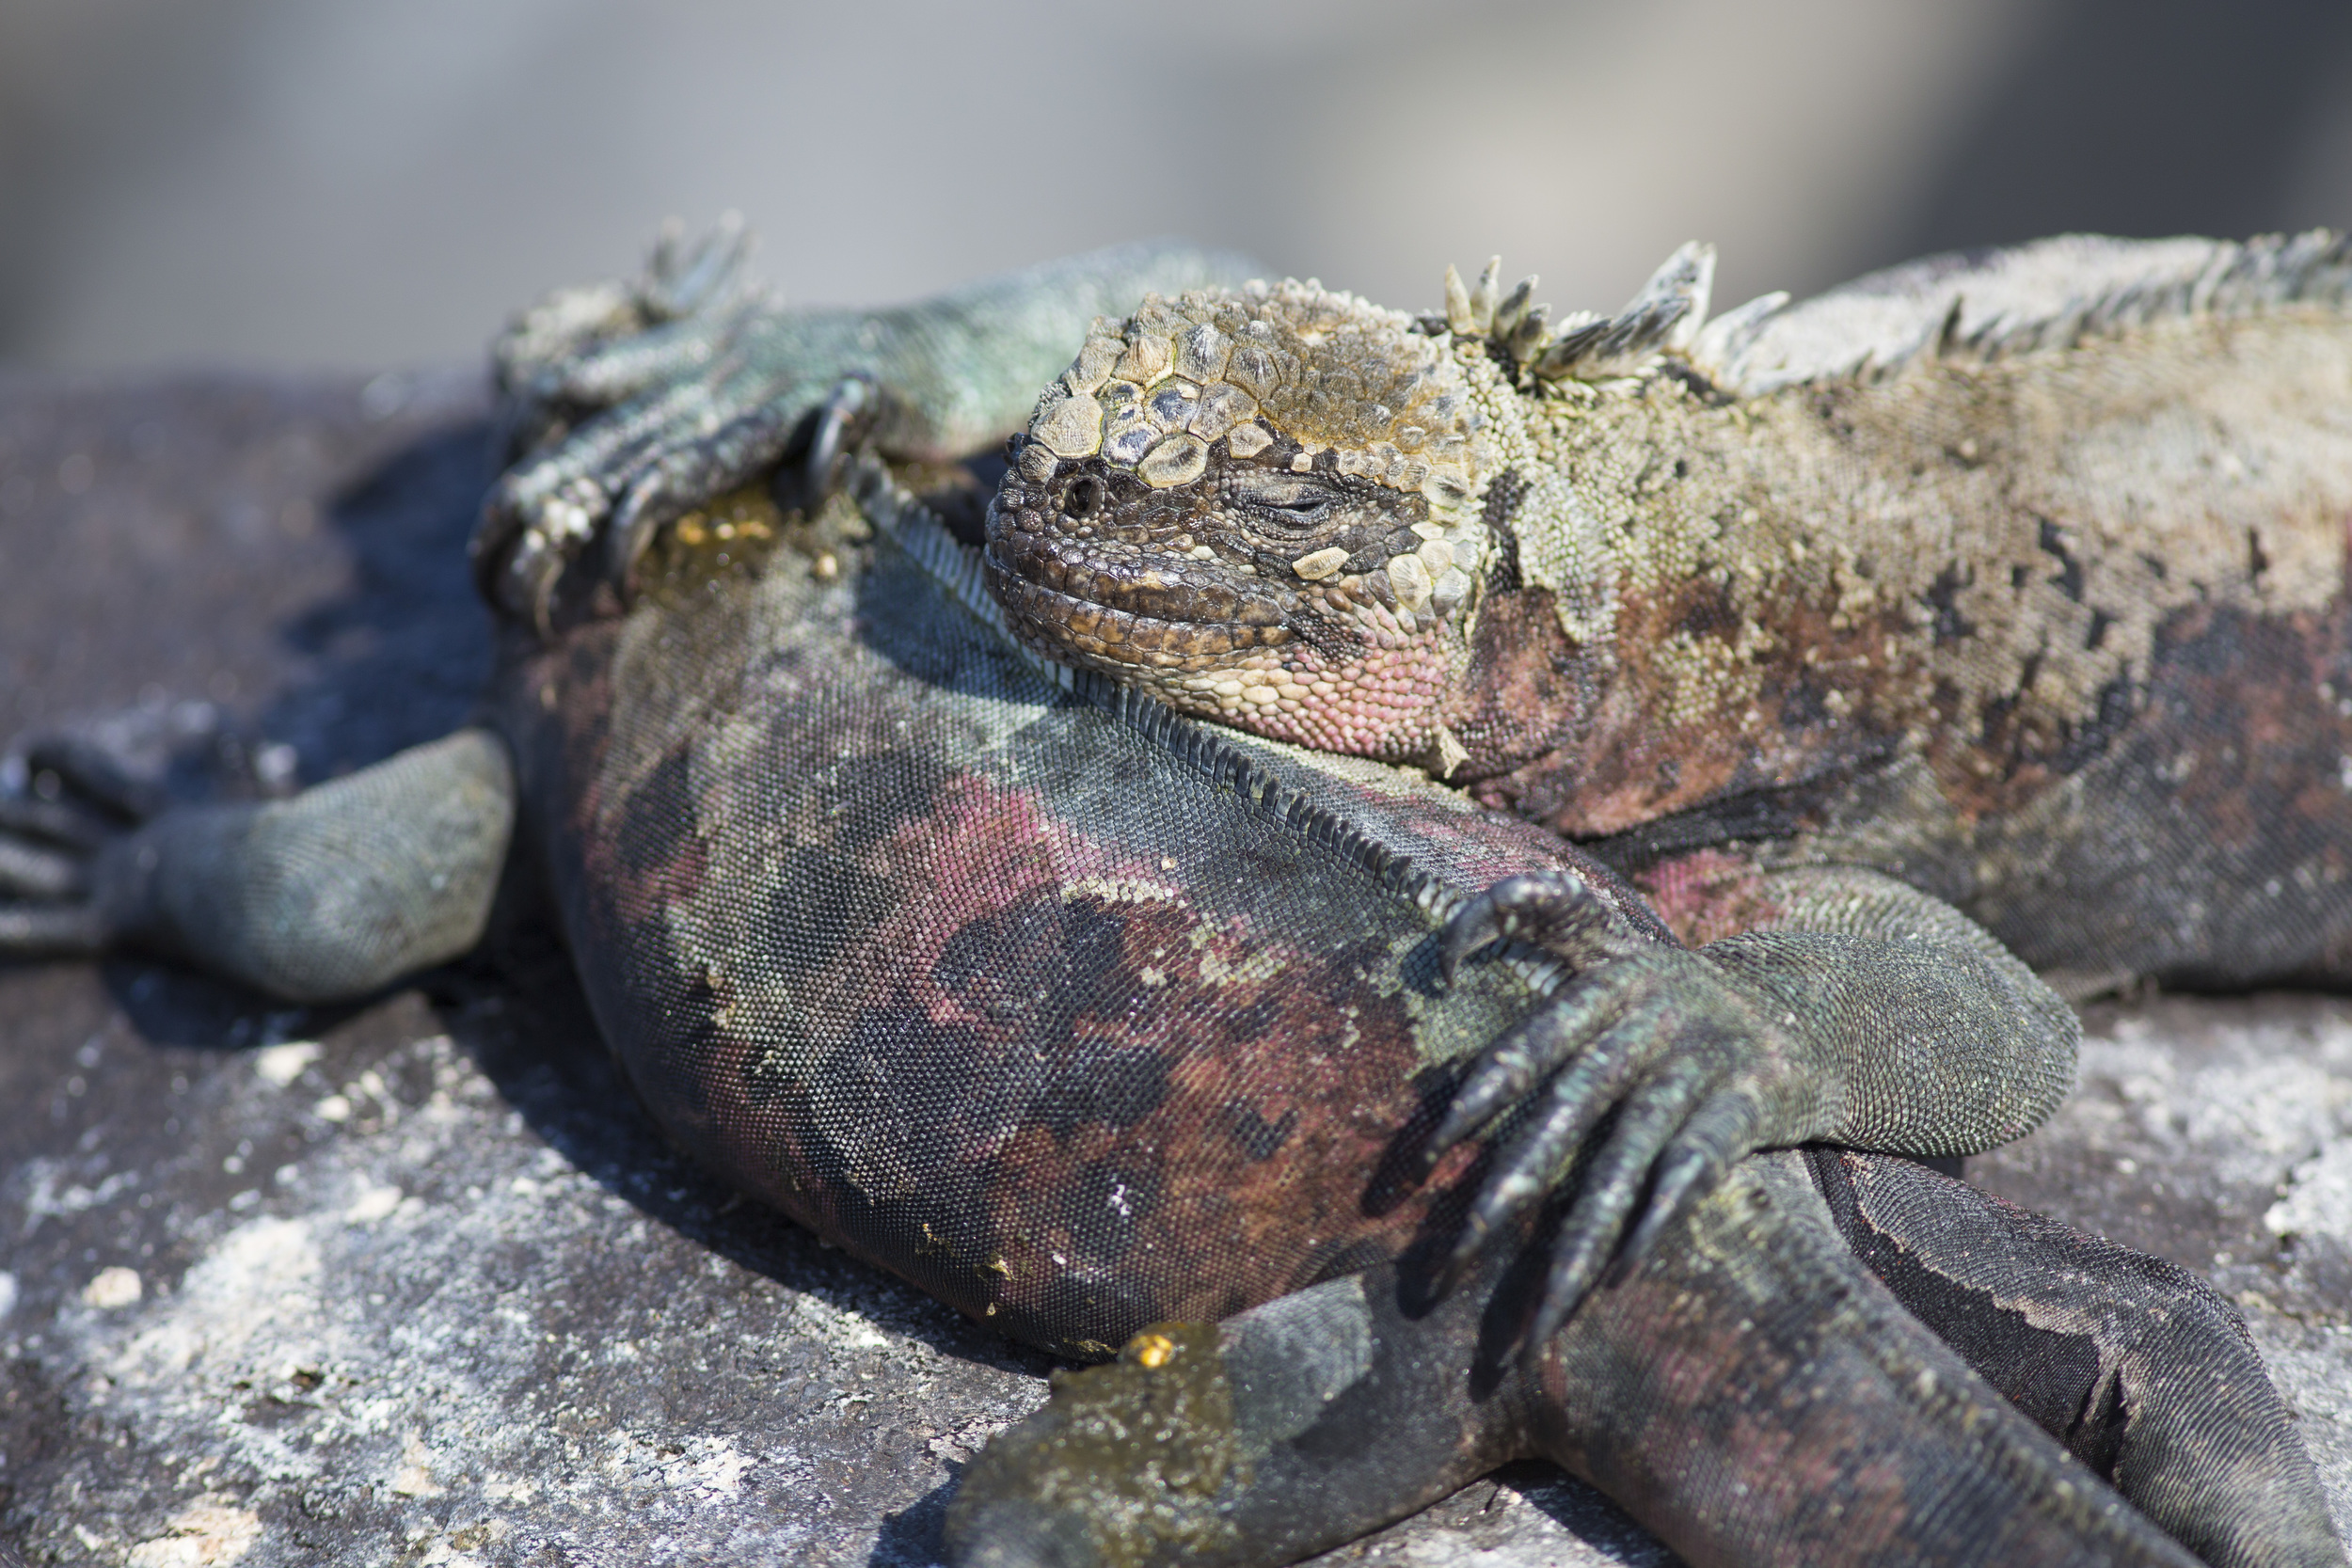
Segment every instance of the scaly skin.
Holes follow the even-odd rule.
[[[1771,1033],[1773,1012],[1872,1046],[1838,1099],[1900,1145],[1970,1123],[1963,1101],[2037,1099],[2034,1009],[2001,968],[1967,986],[1969,937],[1853,880],[1784,889],[1815,927],[1682,954],[1615,881],[1564,843],[1408,778],[1215,736],[1100,689],[1064,697],[914,569],[972,563],[917,517],[871,548],[835,541],[845,569],[828,586],[792,561],[580,628],[549,649],[516,637],[501,684],[527,797],[550,803],[544,851],[600,1025],[662,1123],[736,1183],[986,1323],[1084,1356],[1133,1337],[1118,1366],[1058,1382],[1054,1402],[978,1462],[957,1501],[950,1545],[964,1563],[1280,1561],[1369,1530],[1518,1453],[1546,1452],[1607,1487],[1695,1561],[2185,1563],[2180,1548],[2090,1479],[2108,1472],[2192,1498],[2173,1526],[2224,1562],[2339,1562],[2309,1464],[2219,1300],[2189,1280],[2143,1308],[2079,1272],[2016,1254],[2006,1305],[2066,1325],[2087,1368],[2130,1357],[2162,1322],[2196,1325],[2172,1359],[2196,1368],[2225,1353],[2237,1402],[2186,1407],[2163,1377],[2133,1411],[2140,1429],[2188,1437],[2145,1478],[2062,1422],[2047,1436],[1989,1385],[2036,1379],[1999,1343],[1974,1372],[1859,1269],[1795,1163],[1731,1173],[1660,1219],[1649,1260],[1546,1330],[1537,1214],[1508,1210],[1439,1302],[1431,1269],[1485,1188],[1474,1140],[1429,1164],[1420,1152],[1439,1107],[1510,1020],[1570,1019],[1571,1054],[1606,1061],[1624,1033],[1668,1043],[1661,1066],[1707,1059],[1712,1035]],[[1960,1189],[1859,1156],[1861,1172],[1917,1199],[1884,1233],[1925,1251]],[[1473,955],[1502,928],[1586,974],[1545,1003],[1538,971]],[[1587,901],[1474,894],[1509,874],[1571,877]],[[1437,984],[1446,910],[1457,916],[1454,983]],[[2280,1500],[2254,1511],[2233,1483],[2268,1479]],[[1586,1005],[1630,974],[1621,1015]],[[1710,989],[1693,959],[1753,984]]]
[[[1534,818],[1636,873],[1688,937],[1711,933],[1681,902],[1702,886],[1717,910],[1772,864],[1867,863],[1962,906],[2030,961],[2081,991],[2141,975],[2210,986],[2352,978],[2352,614],[2345,586],[2352,482],[2352,335],[2341,245],[2326,235],[2252,244],[2054,242],[1969,263],[1920,263],[1789,310],[1769,300],[1704,330],[1705,266],[1686,250],[1624,316],[1556,337],[1487,283],[1420,322],[1300,284],[1188,293],[1102,325],[1041,402],[990,516],[991,579],[1025,641],[1203,717],[1327,750],[1422,763],[1486,802]]]

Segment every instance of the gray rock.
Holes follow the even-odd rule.
[[[929,1562],[959,1469],[994,1429],[1041,1402],[1047,1365],[728,1193],[661,1143],[605,1059],[559,951],[524,926],[472,960],[356,1009],[274,1010],[203,980],[133,963],[0,969],[0,1537],[33,1561],[106,1564]],[[461,545],[492,458],[476,386],[455,378],[367,383],[0,384],[0,729],[105,724],[147,748],[158,779],[180,794],[282,788],[369,761],[462,720],[489,640],[466,581]],[[2352,1003],[2284,996],[2210,1004],[2166,999],[2098,1014],[2078,1097],[2037,1137],[1973,1165],[1984,1185],[2206,1272],[2242,1303],[2348,1517],[2352,1491]],[[1414,1564],[1656,1563],[1667,1555],[1609,1503],[1545,1465],[1517,1465],[1333,1559]]]

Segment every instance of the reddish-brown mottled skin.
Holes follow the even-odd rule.
[[[1866,700],[1842,720],[1823,707],[1825,690],[1865,693],[1884,674],[1890,627],[1879,619],[1835,630],[1803,605],[1791,606],[1788,651],[1761,667],[1752,718],[1734,724],[1714,708],[1687,713],[1669,705],[1674,684],[1656,673],[1654,650],[1674,629],[1729,647],[1739,632],[1738,612],[1711,581],[1683,584],[1653,606],[1628,599],[1619,638],[1599,660],[1564,636],[1548,590],[1518,589],[1493,594],[1480,616],[1468,673],[1452,688],[1444,720],[1470,754],[1452,777],[1484,803],[1526,815],[1572,838],[1601,838],[1726,797],[1843,772],[1892,748],[1892,719]]]
[[[1591,380],[1550,381],[1455,300],[1433,367],[1484,412],[1464,451],[1475,470],[1461,497],[1396,478],[1413,447],[1349,446],[1261,416],[1248,441],[1211,440],[1198,475],[1156,488],[1102,483],[1103,459],[1025,446],[990,517],[993,583],[1031,643],[1214,721],[1389,760],[1418,759],[1480,800],[1543,823],[1629,873],[1700,846],[1737,847],[1765,866],[1864,864],[1958,905],[2033,964],[2094,987],[2141,976],[2191,985],[2351,981],[2352,706],[2352,340],[2340,241],[2323,235],[2236,245],[2069,241],[1922,264],[1788,313],[1771,373],[1752,378],[1724,348],[1659,340],[1657,357]],[[1458,581],[1443,604],[1407,569],[1422,689],[1383,692],[1388,727],[1364,734],[1346,689],[1309,685],[1396,640],[1325,602],[1332,583],[1389,584],[1378,563],[1426,547]],[[1174,628],[1147,658],[1063,630],[1137,581],[1182,578],[1151,611]],[[1356,407],[1352,361],[1304,346],[1301,371],[1333,410]],[[1235,594],[1253,610],[1247,650],[1223,643]],[[1430,339],[1396,340],[1397,363],[1428,361]],[[1059,598],[1029,581],[1046,561]]]
[[[1597,839],[1690,941],[1838,907],[1867,925],[1888,870],[1966,905],[2042,962],[2248,980],[2344,952],[2345,805],[2325,786],[2352,713],[2341,583],[2319,607],[2310,531],[2280,532],[2282,576],[2212,526],[2167,594],[2083,581],[2078,550],[2135,484],[2107,476],[2054,505],[2027,490],[2102,454],[2047,412],[2040,373],[1931,362],[1905,380],[1831,385],[1738,409],[1698,372],[1623,376],[1513,418],[1505,338],[1435,347],[1395,317],[1374,364],[1458,365],[1493,432],[1416,372],[1393,397],[1323,364],[1284,400],[1200,399],[1275,422],[1169,436],[1138,468],[1095,431],[1094,384],[1172,356],[1199,381],[1260,353],[1211,296],[1185,296],[1232,332],[1094,334],[993,508],[991,570],[1019,634],[1201,714],[1313,745],[1421,764],[1561,836],[1534,847],[1499,821],[1371,785],[1304,836],[1261,831],[1332,784],[1289,798],[1186,747],[1135,746],[1104,712],[1011,697],[1002,647],[955,636],[938,598],[913,626],[881,570],[826,593],[718,588],[693,610],[647,610],[514,666],[509,718],[598,1019],[660,1119],[740,1184],[967,1311],[1029,1340],[1088,1354],[1155,1316],[1217,1317],[1324,1280],[1383,1317],[1375,1368],[1349,1368],[1343,1325],[1311,1319],[1283,1357],[1320,1379],[1331,1428],[1298,1492],[1266,1495],[1278,1514],[1335,1506],[1321,1467],[1404,1433],[1353,1530],[1528,1436],[1476,1402],[1534,1249],[1493,1248],[1426,1323],[1393,1291],[1486,1156],[1468,1146],[1429,1173],[1417,1151],[1461,1057],[1536,1006],[1531,973],[1499,965],[1460,985],[1432,985],[1433,886],[1472,893],[1501,871],[1579,861],[1565,838]],[[1691,1560],[2180,1560],[2112,1496],[2074,1486],[2048,1443],[1857,1271],[1786,1156],[1738,1167],[1672,1226],[1660,1254],[1546,1337],[1527,1405],[1536,1442],[1657,1523]],[[1047,1496],[1082,1507],[1193,1463],[1161,1438],[1235,1452],[1244,1402],[1299,1399],[1280,1374],[1200,1405],[1202,1429],[1152,1431],[1142,1404],[1111,1413],[1136,1452],[1075,1450],[988,1548],[1024,1539]],[[1729,950],[1784,955],[1808,1021],[1920,1028],[1899,1006],[1969,968],[1964,945],[1848,995],[1867,932],[1836,928]],[[2191,321],[2143,364],[2109,344],[2050,381],[2118,425],[2201,380],[2206,324]],[[2186,1434],[2307,1481],[2253,1369],[2233,1406]],[[1677,1043],[1772,1033],[1684,983],[1645,998],[1638,1027]],[[2250,371],[2208,402],[2242,444],[2280,384],[2249,349]],[[2131,622],[2125,673],[2082,652],[2149,603],[2176,613]],[[2027,1287],[2104,1311],[2100,1281],[2062,1270]],[[1495,290],[1448,295],[1452,330],[1485,329]],[[2287,521],[2302,470],[2281,461],[2261,520]],[[2243,334],[2295,361],[2294,325],[2258,321]],[[2154,442],[2167,454],[2237,459],[2219,437]],[[2217,886],[2172,949],[2147,934]],[[2064,1337],[2094,1362],[2114,1349],[2096,1325]],[[1416,387],[1438,433],[1391,419]],[[1319,360],[1320,331],[1284,349],[1290,370]],[[2328,1534],[2313,1481],[2297,1528]],[[1397,845],[1437,881],[1393,878]]]
[[[2059,1487],[2037,1488],[2028,1508],[2012,1488],[2037,1464],[2038,1432],[2022,1440],[2002,1428],[2011,1410],[1965,1373],[1872,1283],[1858,1286],[1820,1232],[1791,1222],[1788,1180],[1750,1166],[1695,1216],[1685,1243],[1614,1290],[1607,1310],[1565,1331],[1538,1362],[1534,1423],[1548,1452],[1666,1534],[1690,1562],[1807,1565],[1823,1562],[2113,1563],[2188,1560],[2070,1465]],[[1862,1168],[1891,1171],[1906,1190],[1943,1180],[1866,1157]]]
[[[1056,752],[1012,762],[930,714],[927,687],[892,660],[888,617],[783,569],[721,603],[588,622],[545,653],[517,645],[506,682],[530,798],[552,804],[548,854],[599,1022],[665,1126],[733,1182],[995,1327],[1053,1347],[1098,1354],[1154,1318],[1211,1319],[1402,1252],[1447,1219],[1481,1154],[1466,1144],[1425,1171],[1417,1151],[1451,1076],[1427,1054],[1432,1017],[1467,1042],[1533,999],[1498,969],[1487,994],[1433,984],[1435,918],[1386,897],[1371,918],[1348,902],[1353,868],[1335,858],[1297,895],[1255,887],[1249,857],[1304,853],[1210,791],[1024,781]],[[1438,802],[1361,793],[1473,891],[1508,872],[1564,862],[1546,834]],[[772,896],[755,875],[792,891],[833,877],[847,892],[810,894],[805,920],[746,929],[744,909]],[[1115,794],[1133,822],[1085,806]],[[867,780],[828,805],[831,777]],[[848,1102],[827,1085],[871,1082]]]
[[[1541,590],[1502,593],[1487,609],[1451,720],[1470,753],[1454,778],[1483,802],[1535,818],[1639,872],[1645,889],[1660,889],[1645,836],[1679,815],[1683,841],[1745,842],[1759,866],[1844,861],[1878,865],[1961,905],[2037,966],[2115,975],[2154,972],[2186,983],[2352,980],[2352,585],[2327,609],[2265,616],[2208,605],[2175,610],[2159,624],[2152,666],[2086,721],[2055,731],[2021,725],[2000,704],[1968,711],[1951,685],[1918,679],[1924,648],[1916,632],[1833,630],[1826,609],[1798,601],[1780,607],[1775,647],[1756,655],[1758,722],[1715,712],[1662,714],[1642,639],[1619,643],[1603,664],[1562,636]],[[2173,905],[2282,882],[2288,902],[2249,929],[2244,916],[2211,921],[2184,943],[2171,942]],[[1678,624],[1712,626],[1696,587]],[[1912,760],[1924,767],[1924,789],[1906,783]],[[1698,927],[1669,916],[1686,939]]]

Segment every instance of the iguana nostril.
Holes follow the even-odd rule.
[[[1100,481],[1089,475],[1078,479],[1070,488],[1066,505],[1067,515],[1073,518],[1085,518],[1092,515],[1100,509],[1103,499],[1103,487]]]

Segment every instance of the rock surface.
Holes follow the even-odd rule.
[[[559,951],[516,929],[493,952],[357,1009],[275,1010],[205,981],[135,963],[0,968],[0,1560],[126,1565],[926,1563],[960,1468],[994,1428],[1040,1402],[1047,1365],[725,1192],[660,1143],[604,1059]],[[282,789],[367,762],[462,721],[489,641],[465,578],[462,545],[493,456],[479,385],[459,376],[327,384],[184,379],[97,386],[0,381],[0,736],[101,723],[146,752],[176,791]],[[2217,1003],[2159,999],[2094,1013],[2080,1094],[2035,1139],[1971,1164],[1981,1184],[2205,1272],[2240,1301],[2352,1526],[2352,1002],[2284,995]],[[1518,1465],[1331,1560],[1430,1565],[1655,1563],[1667,1554],[1603,1499],[1545,1465]]]

